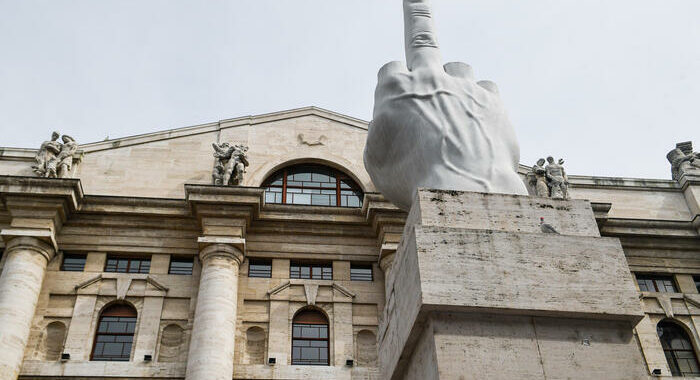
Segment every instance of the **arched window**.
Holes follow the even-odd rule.
[[[95,339],[91,360],[96,361],[129,361],[136,325],[137,313],[131,306],[122,304],[116,304],[107,308],[101,313]]]
[[[700,376],[700,366],[696,357],[693,346],[687,334],[683,328],[672,322],[666,321],[662,321],[657,326],[657,331],[669,366],[673,376]]]
[[[361,207],[363,198],[362,190],[350,177],[335,169],[321,165],[309,164],[302,164],[284,168],[274,173],[264,182],[266,203],[309,205],[347,207]]]
[[[329,365],[329,340],[328,321],[322,313],[312,310],[305,310],[298,313],[294,318],[293,323],[292,346],[292,365]]]

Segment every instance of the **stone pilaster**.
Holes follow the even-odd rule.
[[[7,255],[3,271],[0,277],[0,345],[2,353],[0,357],[0,380],[14,380],[18,377],[30,331],[31,322],[34,316],[48,262],[56,254],[53,246],[35,237],[27,236],[10,236],[3,234],[6,241],[5,255]]]
[[[0,235],[5,242],[5,253],[6,257],[0,280],[0,380],[14,380],[18,377],[30,332],[31,323],[35,316],[37,306],[48,263],[55,255],[57,248],[56,236],[69,216],[79,208],[83,198],[83,193],[79,180],[65,179],[50,179],[8,176],[0,176],[0,202],[4,204],[11,218],[9,226],[0,231]]]
[[[186,380],[230,380],[233,375],[233,363],[239,266],[243,259],[243,252],[232,244],[220,243],[207,244],[200,252],[202,267],[197,302],[187,364]]]

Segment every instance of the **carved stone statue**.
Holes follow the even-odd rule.
[[[78,149],[78,145],[74,139],[66,134],[62,136],[63,144],[57,141],[60,135],[58,132],[53,132],[50,141],[46,141],[42,144],[35,157],[37,164],[31,167],[38,176],[48,178],[69,178],[73,162],[73,156]]]
[[[667,155],[668,160],[672,166],[672,177],[674,180],[678,180],[684,175],[695,175],[700,176],[700,153],[694,151],[693,153],[692,142],[685,142],[677,144],[675,149],[671,150]]]
[[[514,130],[507,116],[496,85],[489,81],[475,81],[471,66],[458,62],[442,65],[432,19],[432,13],[427,0],[404,0],[406,64],[392,61],[380,69],[375,96],[373,119],[370,123],[364,155],[365,168],[379,191],[397,206],[408,211],[418,187],[528,195],[527,189],[518,174],[519,148]]]
[[[550,197],[550,192],[546,176],[545,159],[541,157],[537,162],[532,168],[527,176],[530,184],[535,191],[535,194],[540,197]]]
[[[47,169],[47,163],[53,159],[60,151],[60,142],[57,141],[60,136],[59,133],[54,131],[51,136],[51,140],[43,142],[40,147],[35,157],[36,165],[32,166],[33,171],[40,177],[46,177]]]
[[[545,168],[545,173],[548,183],[551,198],[558,199],[569,199],[568,188],[569,185],[568,178],[563,167],[564,159],[559,159],[558,163],[554,163],[554,157],[550,156],[547,159],[547,165]]]
[[[247,146],[241,144],[233,145],[225,142],[220,144],[213,143],[212,145],[215,151],[214,156],[216,159],[212,175],[213,184],[218,185],[241,185],[245,169],[249,164],[246,153],[249,150]]]

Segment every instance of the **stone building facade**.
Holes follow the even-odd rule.
[[[37,149],[0,148],[0,248],[4,252],[0,261],[0,379],[143,379],[382,379],[377,348],[384,336],[385,303],[391,289],[385,287],[408,215],[378,195],[363,165],[362,155],[367,132],[367,122],[311,107],[81,145],[74,153],[69,178],[40,178],[32,172]],[[700,347],[700,175],[676,170],[672,180],[568,176],[570,199],[589,201],[596,219],[589,231],[572,233],[618,238],[626,257],[629,280],[637,284],[640,307],[644,313],[629,341],[643,358],[638,373],[627,378],[684,376],[700,378],[697,359]],[[212,185],[213,143],[246,144],[248,166],[239,186]],[[527,184],[531,168],[521,164],[520,173]],[[508,362],[507,351],[494,350],[493,355]],[[589,345],[599,337],[585,337],[580,344]],[[583,371],[570,378],[588,378]],[[541,286],[566,287],[558,282]],[[478,378],[476,372],[463,378]]]

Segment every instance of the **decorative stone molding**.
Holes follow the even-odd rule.
[[[74,287],[75,291],[80,294],[92,294],[93,292],[85,291],[90,285],[102,282],[104,280],[116,280],[116,298],[119,300],[124,300],[127,296],[132,283],[135,280],[142,280],[154,287],[157,294],[150,294],[148,289],[145,290],[145,294],[142,296],[150,295],[165,296],[169,289],[158,282],[149,275],[143,274],[113,273],[104,273],[81,283]],[[98,295],[98,292],[93,293]]]
[[[267,291],[268,296],[276,295],[277,294],[281,292],[291,286],[291,282],[290,281],[286,281],[281,284]]]
[[[50,231],[44,230],[12,229],[0,230],[0,234],[6,243],[5,250],[7,254],[16,249],[28,250],[38,253],[47,260],[47,264],[55,255],[57,246],[54,238]]]
[[[233,260],[236,264],[236,265],[240,265],[242,262],[244,257],[244,253],[238,248],[231,243],[216,243],[205,246],[200,252],[200,258],[203,262],[207,261],[212,258],[219,257]]]
[[[315,305],[318,292],[319,285],[317,284],[304,284],[304,290],[307,302],[307,305]]]

